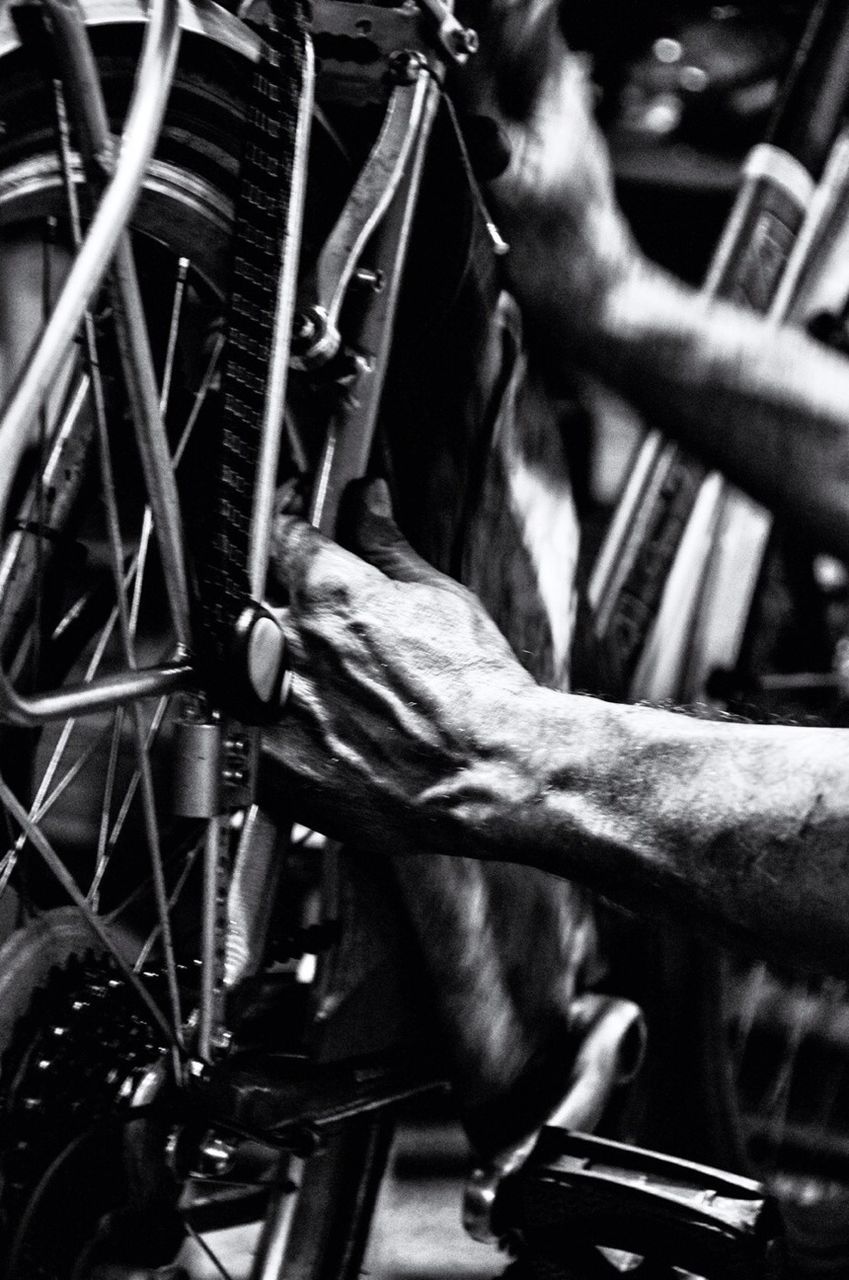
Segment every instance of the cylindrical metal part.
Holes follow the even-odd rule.
[[[278,854],[278,827],[254,804],[246,815],[230,880],[228,895],[225,983],[229,988],[256,971],[262,957],[266,930],[274,899],[280,861]]]
[[[173,810],[177,816],[195,818],[212,818],[221,812],[222,754],[222,731],[217,721],[182,719],[175,724],[173,750]]]

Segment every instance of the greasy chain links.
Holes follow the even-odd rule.
[[[210,529],[201,566],[201,618],[207,654],[215,671],[225,671],[238,623],[250,595],[248,572],[250,530],[267,382],[274,332],[276,292],[287,239],[299,105],[306,61],[306,30],[304,9],[299,0],[271,0],[261,54],[249,92],[235,221],[231,291],[227,321],[227,347],[222,382],[222,410],[212,493],[215,506],[209,513]]]

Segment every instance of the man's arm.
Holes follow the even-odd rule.
[[[656,426],[669,433],[776,511],[801,521],[824,548],[849,558],[849,363],[795,330],[777,329],[729,304],[708,300],[646,260],[636,247],[616,203],[606,145],[592,118],[591,91],[582,60],[569,52],[556,26],[556,8],[547,0],[493,0],[482,28],[485,62],[470,90],[474,105],[498,118],[509,139],[512,153],[507,172],[490,186],[502,229],[512,248],[507,263],[513,289],[523,308],[532,341],[552,369],[580,364],[622,392]]]
[[[849,949],[849,737],[843,730],[766,727],[709,722],[644,707],[623,707],[542,689],[530,680],[474,597],[417,560],[398,537],[379,486],[359,530],[360,547],[380,569],[364,563],[290,517],[278,521],[274,564],[292,599],[286,622],[295,676],[284,721],[267,736],[267,750],[286,769],[299,818],[333,835],[393,854],[437,852],[522,863],[580,881],[621,903],[644,910],[671,910],[700,929],[721,929],[787,960],[843,970]]]

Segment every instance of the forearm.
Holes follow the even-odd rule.
[[[796,521],[822,547],[849,558],[849,362],[791,328],[773,329],[736,308],[702,299],[648,264],[638,262],[608,292],[594,322],[576,341],[584,362],[632,401],[650,423],[679,441],[779,514]]]
[[[845,732],[707,722],[644,707],[629,708],[535,689],[494,710],[487,721],[489,738],[468,768],[450,773],[424,797],[424,812],[439,812],[462,846],[480,856],[512,859],[581,881],[622,904],[645,910],[667,909],[696,928],[720,930],[732,938],[753,940],[759,951],[842,971],[849,957],[849,767]]]
[[[512,146],[509,168],[491,187],[491,196],[511,251],[506,262],[513,290],[524,310],[531,342],[553,373],[581,365],[630,399],[651,424],[683,442],[695,453],[778,512],[798,520],[825,548],[849,558],[849,362],[795,330],[774,328],[763,320],[683,285],[642,257],[616,204],[606,147],[590,115],[588,86],[582,64],[554,39],[531,111],[521,124],[502,114],[503,126]]]

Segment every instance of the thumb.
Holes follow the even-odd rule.
[[[388,486],[382,478],[353,481],[347,486],[340,505],[338,535],[342,544],[363,557],[387,576],[397,581],[429,583],[435,586],[454,588],[455,584],[435,569],[412,549],[395,523]]]

